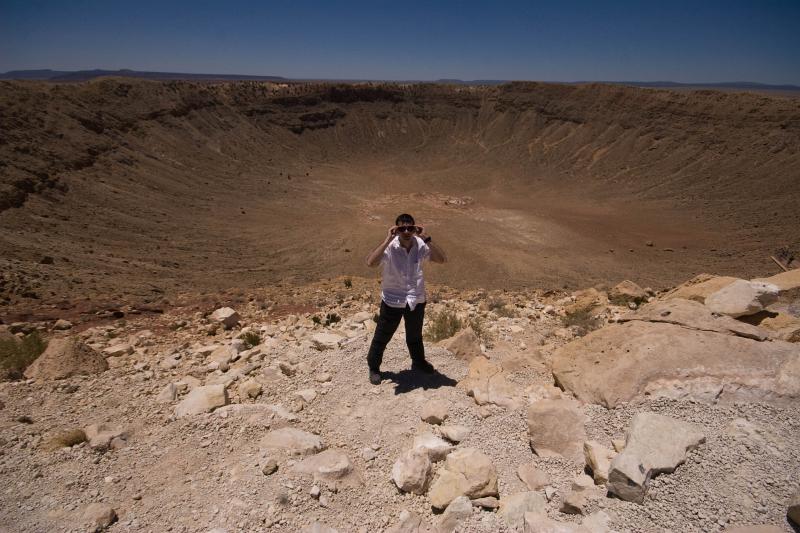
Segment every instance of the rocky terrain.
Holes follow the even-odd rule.
[[[346,278],[225,301],[188,300],[161,314],[127,314],[116,319],[10,324],[1,333],[7,341],[39,328],[50,338],[47,350],[26,371],[24,380],[0,383],[0,475],[3,481],[0,527],[8,531],[331,531],[594,532],[617,531],[790,531],[797,527],[800,468],[800,269],[757,281],[701,275],[669,291],[653,291],[628,281],[609,289],[568,292],[432,289],[428,311],[428,335],[455,316],[465,327],[441,342],[427,341],[428,358],[439,371],[432,376],[412,372],[400,330],[386,351],[382,385],[370,386],[364,361],[377,305],[374,280]]]

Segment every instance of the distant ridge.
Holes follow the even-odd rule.
[[[362,82],[383,82],[388,80],[354,79],[290,78],[278,76],[265,76],[230,74],[214,74],[138,71],[126,69],[116,70],[98,69],[74,71],[60,71],[48,69],[16,70],[0,74],[0,80],[34,80],[60,82],[80,82],[106,76],[125,77],[154,80],[241,81],[310,82],[308,81],[353,83]],[[575,85],[598,83],[648,88],[661,88],[714,89],[800,92],[800,86],[788,84],[768,84],[744,81],[725,82],[689,83],[666,81],[577,81],[575,82],[551,82]],[[442,78],[434,81],[418,80],[396,80],[395,83],[432,83],[458,85],[499,85],[517,80],[482,79],[474,80],[465,80],[450,78]]]
[[[34,80],[74,82],[85,81],[105,76],[126,77],[155,80],[187,80],[210,81],[216,80],[225,81],[290,81],[286,78],[278,76],[235,75],[223,74],[184,73],[166,72],[135,71],[127,69],[115,70],[105,70],[99,69],[75,71],[56,71],[48,69],[41,70],[24,70],[10,71],[0,75],[0,79]]]

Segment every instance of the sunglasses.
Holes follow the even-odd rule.
[[[397,231],[402,233],[403,232],[411,232],[416,233],[419,231],[419,227],[415,226],[399,226],[398,228],[397,226]]]

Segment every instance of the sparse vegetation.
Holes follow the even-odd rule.
[[[511,318],[517,316],[516,312],[504,299],[497,297],[491,297],[487,302],[489,310],[493,312],[500,317],[506,317]]]
[[[328,327],[333,324],[341,321],[341,317],[335,313],[327,313],[324,319],[317,315],[313,315],[311,318],[312,322],[318,325],[322,325]]]
[[[34,331],[21,339],[12,338],[6,339],[0,339],[0,368],[5,379],[22,379],[24,370],[45,350],[47,344],[38,332]]]
[[[344,281],[344,286],[349,289],[350,287],[351,289],[353,285],[352,283],[352,279],[350,278],[345,278]]]
[[[433,342],[437,342],[453,336],[456,333],[463,328],[464,324],[456,315],[452,310],[443,310],[442,311],[430,313],[429,317],[426,321],[427,325],[423,335],[424,339]]]
[[[480,317],[476,316],[469,319],[468,324],[475,333],[476,335],[483,343],[487,348],[491,348],[494,343],[494,335],[490,332],[485,324],[485,321]]]
[[[257,332],[253,331],[247,331],[240,336],[240,338],[244,343],[245,348],[250,349],[260,344],[261,342],[261,337]]]
[[[577,336],[582,336],[601,327],[601,321],[590,312],[592,311],[587,309],[566,315],[562,320],[565,327],[573,328]]]

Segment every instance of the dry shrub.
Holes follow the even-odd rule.
[[[20,339],[14,338],[0,339],[0,378],[9,379],[21,379],[26,368],[40,355],[44,352],[47,344],[38,332],[34,331]]]
[[[481,317],[475,316],[468,321],[468,324],[475,333],[476,335],[483,343],[488,348],[493,347],[494,336],[489,330],[484,321]]]
[[[257,332],[253,331],[244,332],[240,337],[244,344],[245,349],[250,349],[260,344],[261,340],[260,336]]]
[[[516,311],[503,298],[495,297],[491,297],[487,302],[488,307],[490,311],[494,312],[497,316],[502,317],[512,318],[517,316]]]
[[[423,335],[424,339],[433,342],[437,342],[451,337],[464,327],[463,323],[452,310],[443,310],[438,312],[432,312],[426,321],[427,325]]]
[[[599,319],[592,315],[591,310],[585,309],[564,316],[562,320],[565,327],[574,328],[576,336],[583,336],[597,329],[602,325]]]

